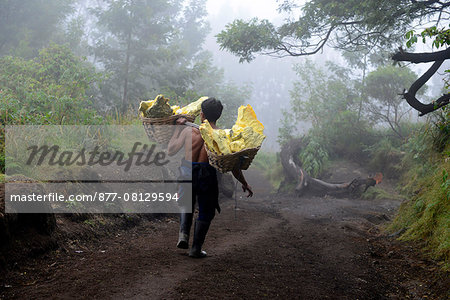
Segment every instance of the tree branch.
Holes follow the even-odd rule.
[[[303,52],[293,52],[287,47],[285,43],[280,44],[277,48],[277,50],[281,51],[285,51],[290,56],[306,56],[318,53],[324,46],[328,40],[335,27],[331,26],[328,30],[328,31],[325,37],[320,40],[317,44],[316,49],[313,50],[309,52],[301,51]]]
[[[395,61],[405,61],[415,63],[424,63],[429,62],[442,61],[446,59],[450,59],[450,48],[441,51],[429,53],[416,53],[404,52],[402,48],[400,48],[398,52],[393,55],[392,58]]]
[[[425,115],[442,107],[449,104],[450,97],[450,93],[445,94],[435,101],[428,104],[424,104],[417,99],[416,96],[417,91],[431,78],[443,63],[443,60],[437,61],[430,67],[428,71],[424,73],[421,77],[412,84],[408,92],[404,92],[403,96],[411,107],[415,109],[420,112],[420,116]]]
[[[425,104],[419,101],[416,97],[417,92],[436,72],[445,60],[450,58],[450,48],[441,51],[429,53],[413,53],[405,52],[401,49],[391,57],[395,61],[405,61],[415,63],[421,63],[434,62],[432,66],[418,79],[412,84],[408,92],[404,91],[402,95],[411,107],[420,112],[419,116],[423,116],[448,104],[450,99],[450,93],[445,94],[435,101],[431,103]]]

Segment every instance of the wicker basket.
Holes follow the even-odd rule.
[[[235,153],[223,155],[219,155],[209,150],[205,144],[205,149],[206,149],[210,165],[211,165],[221,172],[224,173],[237,169],[247,170],[258,151],[261,147],[245,149]]]
[[[168,144],[173,134],[174,126],[158,126],[161,125],[174,125],[176,120],[181,117],[186,119],[190,122],[194,122],[196,116],[180,114],[176,114],[178,115],[173,115],[168,117],[160,118],[149,118],[141,117],[141,119],[147,135],[149,139],[163,145]]]

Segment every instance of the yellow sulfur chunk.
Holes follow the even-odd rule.
[[[141,116],[144,116],[145,112],[155,103],[157,98],[153,99],[155,100],[142,101],[140,102],[139,111]]]
[[[207,120],[206,120],[200,125],[199,129],[203,139],[208,148],[212,151],[214,151],[217,153],[219,150],[217,146],[217,143],[214,142],[213,137],[213,133],[214,129],[211,126]]]
[[[264,126],[258,121],[254,112],[251,106],[247,105],[248,106],[240,106],[238,113],[238,118],[235,125],[231,129],[213,129],[207,120],[200,126],[200,131],[207,147],[211,150],[220,155],[234,153],[246,149],[260,147],[265,137],[263,133]]]
[[[241,151],[241,150],[245,149],[245,144],[243,139],[239,139],[241,140],[237,140],[230,143],[230,148],[232,152],[232,153]]]
[[[213,129],[210,124],[206,119],[200,126],[200,131],[203,138],[208,148],[218,154],[229,154],[232,152],[230,148],[230,144],[231,140],[230,135],[230,130],[217,129]]]
[[[171,105],[171,108],[173,112],[173,114],[177,114],[176,113],[180,108],[181,107],[177,105],[173,105],[172,107]]]
[[[253,109],[250,105],[245,105],[247,106],[241,106],[238,110],[238,115],[237,120],[235,124],[232,128],[233,132],[236,133],[242,132],[244,128],[250,126],[253,130],[259,134],[263,134],[264,127],[262,123],[258,120],[255,113]]]
[[[245,127],[242,132],[242,136],[244,141],[245,141],[245,148],[255,148],[261,146],[262,143],[265,138],[265,136],[264,135],[254,131],[252,127]]]
[[[144,113],[144,116],[148,118],[162,118],[167,117],[173,115],[173,111],[168,103],[168,99],[164,98],[164,96],[162,95],[158,95],[151,103],[150,107],[147,108]]]
[[[207,97],[202,97],[197,100],[198,101],[193,102],[182,108],[177,110],[176,113],[177,114],[183,114],[195,116],[199,115],[199,114],[201,110],[201,103],[205,100],[209,98]]]
[[[168,99],[164,98],[164,96],[162,95],[157,95],[154,100],[142,101],[140,103],[139,109],[139,113],[141,116],[153,118],[156,117],[162,117],[169,116],[174,114],[169,112],[170,107],[168,104]]]
[[[225,154],[231,154],[232,152],[230,147],[230,143],[231,141],[229,135],[228,135],[226,130],[219,129],[213,131],[213,137],[214,141],[216,141],[218,149],[219,149],[220,153]]]
[[[158,95],[154,100],[142,101],[140,102],[139,111],[139,115],[143,117],[153,118],[157,118],[166,117],[176,114],[184,114],[189,115],[196,116],[200,113],[201,109],[201,103],[209,97],[202,97],[195,101],[181,108],[177,105],[170,106],[167,99],[162,95]]]

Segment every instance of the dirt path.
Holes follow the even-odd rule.
[[[15,268],[0,285],[0,298],[33,299],[73,299],[77,298],[92,299],[179,299],[238,298],[253,299],[268,298],[323,299],[444,299],[445,289],[450,283],[448,276],[439,274],[437,266],[423,258],[408,245],[401,244],[381,234],[380,227],[395,211],[399,203],[388,199],[368,201],[359,199],[311,198],[297,198],[271,195],[270,185],[256,171],[248,173],[255,190],[255,196],[252,200],[240,198],[235,220],[234,201],[222,203],[223,211],[213,222],[204,247],[210,256],[202,260],[188,258],[186,251],[175,248],[178,228],[177,220],[168,218],[160,221],[147,222],[142,225],[87,245],[79,251],[55,252]],[[334,174],[338,177],[346,174]]]

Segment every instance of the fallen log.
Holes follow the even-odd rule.
[[[282,182],[278,191],[280,192],[287,186],[294,185],[296,194],[300,196],[307,194],[310,195],[322,195],[331,194],[335,196],[351,196],[355,197],[360,195],[366,191],[370,186],[374,186],[382,181],[382,174],[378,172],[375,176],[367,178],[356,178],[349,182],[335,183],[331,183],[312,177],[303,170],[302,163],[299,158],[299,154],[303,146],[303,142],[302,139],[293,139],[284,145],[281,150],[280,156],[285,175],[285,181]]]

